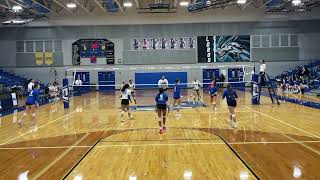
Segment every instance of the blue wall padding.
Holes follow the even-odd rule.
[[[175,80],[180,78],[180,82],[183,83],[187,83],[187,72],[145,72],[143,73],[135,73],[135,80],[136,88],[156,88],[158,87],[157,84],[161,76],[164,75],[169,82],[169,84],[175,84]],[[154,84],[152,85],[138,85],[140,84]],[[181,85],[181,87],[187,87],[187,85]],[[169,87],[173,88],[173,85],[169,85]]]

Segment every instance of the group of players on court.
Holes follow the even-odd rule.
[[[175,116],[180,117],[181,99],[182,98],[181,93],[180,80],[178,79],[175,80],[175,85],[173,91],[173,102],[170,106],[168,94],[166,92],[168,88],[169,84],[167,79],[163,75],[158,82],[159,89],[159,93],[155,95],[156,112],[158,116],[159,130],[160,134],[166,131],[166,126],[167,114],[175,107],[177,112]],[[128,114],[129,118],[133,119],[133,116],[129,106],[133,99],[136,105],[135,86],[131,79],[128,84],[123,84],[120,90],[121,104],[121,110],[122,108],[121,117],[121,122],[124,122],[124,117],[126,111]],[[227,89],[223,93],[223,99],[226,98],[230,115],[230,122],[232,128],[237,128],[236,118],[234,110],[237,104],[237,99],[238,97],[236,91],[232,89],[231,85],[227,83]],[[215,79],[209,84],[209,89],[210,101],[213,110],[216,111],[217,107],[216,100],[217,102],[217,96],[219,89]],[[201,95],[200,91],[201,87],[199,80],[195,79],[192,83],[193,92],[188,99],[188,101],[193,100],[194,105],[196,100],[198,103],[201,99]]]
[[[176,116],[180,118],[181,97],[182,99],[181,92],[180,81],[178,78],[175,82],[173,93],[173,104],[169,106],[169,98],[166,92],[169,85],[168,81],[163,75],[158,82],[159,89],[159,93],[155,97],[156,110],[158,117],[159,128],[159,133],[163,133],[166,129],[166,123],[167,115],[174,106],[177,111]],[[136,105],[137,101],[135,95],[135,85],[131,79],[128,84],[123,84],[120,91],[121,105],[122,112],[121,113],[121,122],[124,122],[124,116],[127,111],[129,118],[133,119],[133,115],[130,112],[130,102],[134,101]],[[35,125],[36,121],[36,109],[39,105],[39,97],[40,93],[39,89],[40,87],[38,83],[34,83],[31,88],[28,96],[26,102],[26,110],[21,118],[18,122],[18,125],[22,125],[23,120],[30,112],[32,116],[32,125]],[[230,120],[232,128],[236,128],[237,127],[235,114],[234,109],[237,104],[237,99],[238,97],[236,91],[233,90],[230,84],[228,84],[226,89],[223,93],[223,99],[226,98],[230,114]],[[217,101],[218,87],[215,79],[213,79],[209,86],[210,101],[212,105],[213,110],[217,110],[216,99]],[[195,100],[200,101],[201,97],[200,88],[201,90],[201,83],[195,79],[192,83],[193,92],[188,100],[193,99],[193,104],[195,104]]]

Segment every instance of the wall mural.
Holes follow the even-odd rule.
[[[198,63],[223,62],[241,62],[250,61],[250,35],[241,35],[237,36],[201,36],[197,37],[198,57]]]
[[[215,37],[216,41],[215,40],[216,44],[215,50],[216,60],[215,62],[237,62],[250,61],[250,36],[248,35],[240,35],[238,36],[217,36]]]

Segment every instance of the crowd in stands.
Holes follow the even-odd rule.
[[[296,67],[293,71],[289,72],[284,72],[280,75],[275,77],[278,83],[278,91],[279,93],[292,94],[304,94],[304,92],[308,89],[312,88],[312,87],[316,88],[318,87],[313,85],[317,84],[315,83],[320,81],[320,63],[319,63],[314,66],[310,67],[305,66],[301,67],[300,66]]]

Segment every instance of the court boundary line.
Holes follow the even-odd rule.
[[[251,108],[244,105],[240,105],[243,106],[245,108],[246,108],[252,111],[253,112],[255,112],[269,118],[279,122],[293,128],[301,131],[312,136],[313,137],[319,138],[320,140],[320,136],[314,134],[304,130],[295,126],[285,122],[273,117],[268,115],[264,113]]]
[[[35,175],[35,176],[31,178],[33,179],[37,179],[39,178],[44,174],[53,166],[60,160],[65,156],[71,151],[75,148],[72,147],[70,147],[67,149],[61,154],[47,165],[43,168],[42,167],[41,171],[36,174]],[[76,142],[73,144],[76,145],[80,143],[86,138],[89,136],[89,133],[88,133],[82,137]]]
[[[293,138],[284,134],[282,135],[289,139],[295,142],[304,147],[317,154],[318,155],[320,155],[320,151],[319,151],[314,148],[307,145],[302,142],[300,142]]]
[[[224,142],[229,148],[238,158],[247,168],[253,175],[253,177],[254,175],[256,179],[260,180],[260,178],[253,170],[249,165],[250,164],[247,164],[243,158],[237,153],[225,139],[221,136],[217,134],[214,134],[219,137],[220,137],[223,142],[224,140]]]
[[[179,143],[161,144],[157,143],[141,144],[122,144],[116,145],[118,144],[102,145],[98,145],[95,147],[99,148],[116,147],[125,147],[144,146],[169,146],[188,145],[215,145],[224,144],[226,143],[212,142],[195,142],[193,143]],[[90,148],[94,145],[85,145],[77,146],[71,145],[73,146],[41,146],[21,147],[6,147],[0,148],[0,150],[12,150],[31,149],[54,149],[73,148]],[[276,142],[278,141],[262,142],[231,142],[227,144],[234,145],[241,145],[260,144],[291,144],[310,143],[320,143],[320,140],[316,141],[299,141],[295,140],[297,141],[282,141]],[[101,142],[99,143],[109,143],[107,142],[99,141]]]
[[[67,117],[71,114],[75,113],[76,112],[76,108],[74,111],[70,112],[67,114],[57,118],[52,121],[46,123],[38,127],[37,126],[37,130],[44,127],[57,121],[63,118]],[[30,133],[34,131],[34,129],[33,131],[32,129],[22,134],[11,139],[0,144],[0,146],[5,145],[12,141],[17,139]],[[86,104],[88,105],[83,105],[82,108],[86,107],[86,106],[94,104],[101,101],[102,100],[106,99],[107,98],[102,98],[92,103]]]

